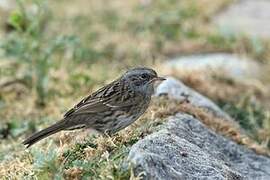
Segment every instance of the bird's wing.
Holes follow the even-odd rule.
[[[118,80],[111,83],[88,96],[81,101],[74,107],[67,112],[63,117],[67,117],[71,115],[82,114],[89,114],[93,113],[104,112],[113,109],[115,109],[126,106],[130,106],[136,103],[141,100],[140,96],[135,94],[129,87],[122,82]]]

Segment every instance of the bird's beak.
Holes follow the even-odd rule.
[[[153,79],[155,80],[153,81],[163,81],[167,79],[163,77],[158,77]]]
[[[151,82],[162,81],[167,80],[165,78],[161,77],[156,77],[152,79]]]

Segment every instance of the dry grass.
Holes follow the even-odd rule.
[[[243,129],[244,129],[248,132],[249,136],[251,136],[259,142],[265,147],[269,147],[270,138],[269,133],[269,125],[270,121],[269,114],[269,103],[270,98],[269,93],[269,84],[265,81],[258,79],[252,79],[240,80],[234,79],[223,74],[219,72],[218,74],[210,71],[206,72],[202,71],[196,72],[184,71],[168,71],[164,73],[171,75],[180,79],[188,86],[196,90],[202,94],[210,98],[219,105],[233,117],[239,122]],[[266,74],[268,73],[262,70],[262,74]]]
[[[140,179],[140,177],[135,177],[131,169],[123,172],[121,166],[128,152],[129,147],[140,139],[156,130],[157,126],[163,123],[167,117],[178,112],[185,112],[195,116],[211,129],[261,154],[268,154],[268,152],[232,124],[216,117],[202,109],[194,107],[189,104],[178,102],[172,102],[165,99],[155,99],[150,109],[140,120],[111,138],[99,137],[93,138],[86,132],[79,131],[59,133],[37,144],[31,149],[26,151],[20,143],[23,139],[37,129],[41,129],[61,118],[61,114],[87,94],[116,78],[127,68],[140,65],[149,66],[155,66],[168,57],[181,53],[187,53],[217,51],[239,52],[254,57],[261,57],[267,60],[270,52],[266,42],[262,53],[258,53],[247,38],[240,38],[229,42],[208,23],[212,15],[228,5],[232,0],[215,1],[210,0],[158,1],[139,1],[135,0],[125,1],[118,0],[114,1],[78,0],[80,1],[50,1],[49,5],[52,15],[46,25],[43,36],[48,39],[66,35],[73,37],[81,43],[67,42],[64,50],[52,54],[51,66],[48,72],[50,80],[47,87],[49,91],[46,97],[46,107],[37,107],[35,102],[38,98],[37,92],[31,87],[19,84],[12,84],[0,90],[0,112],[1,126],[10,123],[12,127],[6,139],[1,139],[0,146],[0,177],[7,179],[18,179],[29,178],[50,179],[54,178],[79,179],[90,176],[100,179]],[[241,83],[214,78],[207,76],[202,72],[194,74],[171,72],[171,74],[182,79],[185,83],[214,100],[232,100],[244,91],[257,97],[263,104],[266,99],[268,90],[259,82]],[[23,64],[17,56],[0,58],[5,62],[17,60],[16,67],[8,63],[1,67],[16,69],[16,76],[1,77],[0,82],[22,78],[25,72],[29,72],[27,64]],[[269,134],[262,129],[258,134],[265,142],[269,142]],[[43,48],[50,45],[41,42]],[[1,34],[8,35],[0,29]],[[78,51],[75,57],[73,51]]]
[[[257,143],[248,136],[243,133],[235,124],[216,117],[210,113],[203,109],[195,107],[185,102],[180,102],[169,100],[166,98],[155,98],[148,112],[137,122],[130,127],[113,137],[107,137],[99,136],[93,139],[85,131],[69,132],[64,132],[58,135],[52,137],[55,143],[59,144],[56,157],[61,169],[67,164],[72,162],[79,157],[84,159],[84,161],[93,161],[98,164],[101,162],[105,163],[100,174],[96,175],[102,179],[111,178],[115,176],[111,173],[120,169],[119,164],[115,164],[114,160],[111,158],[111,154],[117,152],[121,154],[121,149],[124,149],[128,147],[138,140],[151,133],[155,130],[157,126],[163,123],[166,118],[179,112],[190,114],[201,120],[201,122],[214,131],[231,139],[238,143],[243,145],[251,149],[260,154],[269,155],[269,151]],[[15,153],[11,156],[17,157],[8,162],[4,161],[3,168],[1,168],[0,175],[7,177],[22,177],[37,173],[34,171],[32,155],[22,149],[22,150],[13,152]],[[66,179],[80,179],[83,174],[87,171],[93,171],[94,174],[99,172],[96,168],[86,170],[82,167],[78,166],[72,166],[74,167],[64,168],[63,173]],[[54,146],[50,140],[46,140],[34,146],[34,149],[43,149],[44,152],[48,152]],[[76,149],[78,143],[83,143],[89,142],[89,138],[95,146],[86,146],[80,150]],[[71,155],[74,153],[79,153],[78,157],[74,159],[69,156],[64,156],[64,152],[68,150],[72,150]],[[14,149],[19,147],[23,148],[21,144]],[[47,146],[47,150],[43,148]],[[131,169],[130,171],[132,177]]]
[[[267,107],[269,103],[266,103],[270,100],[269,91],[269,84],[264,80],[256,78],[252,78],[240,79],[234,78],[227,74],[227,73],[217,69],[215,70],[194,70],[184,69],[164,68],[164,65],[160,64],[157,64],[156,67],[161,73],[167,76],[172,76],[181,80],[183,83],[199,92],[204,95],[215,101],[226,100],[224,101],[230,102],[237,99],[236,97],[241,97],[250,95],[254,96],[258,100]],[[268,71],[261,69],[261,72],[263,77],[267,75]]]
[[[165,119],[167,117],[171,115],[173,115],[179,112],[186,113],[194,116],[210,129],[217,133],[222,135],[231,139],[239,144],[243,145],[255,151],[256,153],[266,155],[270,155],[270,151],[265,147],[261,145],[260,145],[254,140],[247,136],[237,123],[233,123],[224,119],[215,116],[210,112],[202,108],[197,107],[193,106],[189,103],[185,102],[181,102],[170,100],[169,100],[165,98],[165,100],[161,100],[164,108],[160,108],[160,102],[157,102],[158,106],[157,106],[153,108],[157,110],[155,114],[155,118],[161,119]]]

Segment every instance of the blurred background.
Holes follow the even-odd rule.
[[[15,169],[17,178],[33,173],[32,162],[43,162],[35,166],[37,172],[43,171],[51,173],[64,173],[55,167],[57,156],[43,160],[37,152],[26,153],[22,151],[23,147],[20,143],[23,138],[61,118],[62,114],[70,108],[84,96],[114,79],[129,68],[137,66],[146,66],[154,68],[162,75],[171,75],[182,80],[186,84],[212,99],[225,111],[238,121],[241,127],[246,130],[248,135],[260,145],[266,148],[270,148],[269,74],[270,66],[270,1],[266,0],[130,0],[74,0],[0,0],[0,172],[5,175],[12,174]]]

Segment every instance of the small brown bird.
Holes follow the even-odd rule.
[[[149,105],[151,98],[151,96],[154,92],[154,82],[165,80],[164,78],[158,77],[156,72],[152,69],[143,67],[141,68],[136,68],[129,70],[116,80],[93,93],[82,100],[74,107],[64,114],[63,119],[47,128],[35,133],[24,141],[23,144],[29,147],[35,143],[53,134],[63,130],[71,130],[83,128],[88,128],[93,129],[103,134],[111,135],[128,126],[136,120],[145,112]]]

